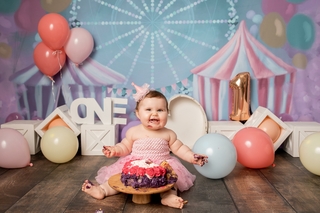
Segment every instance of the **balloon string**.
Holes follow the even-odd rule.
[[[60,60],[60,54],[63,52],[60,50],[56,50],[51,53],[55,56],[56,55],[58,55],[57,59],[58,57],[58,61],[60,69],[59,70],[63,69],[62,68],[62,66]]]
[[[56,102],[54,92],[54,84],[55,82],[52,77],[48,76],[49,78],[52,82],[51,81],[52,90],[52,94],[54,102],[55,103]]]
[[[55,83],[54,79],[50,76],[46,76],[52,81],[52,86],[53,84],[54,83]]]

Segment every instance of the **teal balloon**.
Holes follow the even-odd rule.
[[[307,16],[302,14],[298,14],[292,17],[287,25],[287,39],[289,44],[293,47],[302,50],[307,50],[313,45],[315,38],[315,29],[313,21]]]
[[[287,0],[287,2],[294,3],[294,4],[298,4],[303,2],[306,0]]]
[[[12,13],[16,11],[19,7],[21,2],[21,0],[1,0],[0,3],[0,13]]]
[[[215,133],[211,133],[201,136],[195,143],[192,150],[194,153],[206,155],[208,156],[208,162],[204,166],[194,165],[195,169],[203,176],[211,179],[219,179],[225,177],[231,173],[235,167],[237,160],[237,154],[236,149],[231,140],[225,136],[221,134]]]

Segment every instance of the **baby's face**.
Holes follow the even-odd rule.
[[[138,117],[143,125],[149,129],[153,130],[157,130],[161,129],[165,126],[167,122],[168,112],[166,108],[166,102],[164,99],[160,98],[146,98],[140,101],[139,109],[136,112],[137,117]]]

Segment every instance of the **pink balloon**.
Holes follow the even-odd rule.
[[[20,114],[16,112],[12,113],[7,116],[5,121],[6,123],[14,120],[25,120],[23,116]]]
[[[14,129],[8,128],[3,128],[1,129],[0,130],[0,167],[7,168],[22,168],[30,165],[31,166],[30,160],[31,160],[30,152],[28,143],[24,136],[18,131]]]
[[[235,135],[232,141],[236,148],[237,152],[237,159],[239,163],[246,167],[256,169],[260,168],[264,168],[272,165],[274,161],[274,148],[273,143],[271,139],[267,133],[262,130],[258,128],[252,127],[247,127],[238,131]]]
[[[92,36],[89,31],[83,28],[73,28],[72,30],[71,28],[70,36],[66,43],[64,47],[66,53],[70,60],[77,65],[83,62],[91,53],[93,49],[94,45],[93,37]]]
[[[293,118],[291,117],[292,116],[286,113],[283,113],[278,116],[282,121],[293,121]]]
[[[35,114],[32,118],[32,120],[44,120],[42,118],[36,115]]]
[[[38,23],[42,17],[46,14],[45,10],[43,9],[39,0],[22,0],[19,8],[15,13],[14,17],[17,25],[24,30],[28,32],[36,32],[38,27]]]
[[[7,34],[20,31],[20,29],[15,23],[14,16],[11,14],[0,14],[0,23],[1,21],[0,28],[0,32],[4,34]]]
[[[262,8],[263,13],[266,15],[272,12],[274,12],[279,13],[286,23],[290,22],[289,21],[296,12],[297,11],[296,6],[295,4],[290,3],[285,0],[262,0],[261,6]]]

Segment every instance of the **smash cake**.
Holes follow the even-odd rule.
[[[168,162],[164,161],[159,165],[155,163],[150,160],[143,159],[141,160],[133,160],[126,162],[122,169],[121,178],[121,182],[126,186],[130,186],[136,189],[141,188],[157,188],[168,184],[172,184],[176,182],[178,177],[171,167]]]

